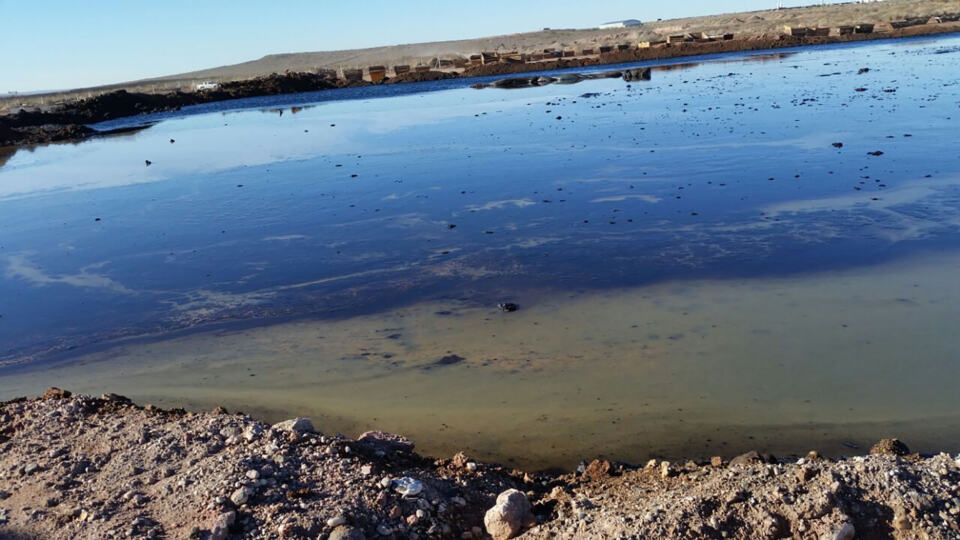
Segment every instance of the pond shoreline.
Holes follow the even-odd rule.
[[[57,142],[74,142],[98,136],[111,135],[114,131],[98,131],[88,125],[116,119],[167,111],[176,111],[185,106],[238,99],[375,85],[367,80],[349,81],[312,73],[288,73],[225,83],[215,90],[200,92],[175,92],[159,94],[137,93],[118,90],[68,104],[61,104],[49,111],[21,110],[14,114],[0,115],[0,148],[28,146]],[[462,73],[435,71],[411,74],[385,79],[381,84],[400,84],[458,78],[467,79],[582,67],[589,67],[737,52],[756,51],[948,34],[960,32],[960,21],[906,27],[883,33],[867,33],[836,36],[810,36],[802,37],[780,36],[776,38],[745,38],[700,43],[686,42],[667,47],[636,49],[614,52],[595,57],[577,58],[528,63],[498,63],[470,67]]]
[[[812,450],[805,457],[780,459],[754,450],[729,459],[717,455],[706,461],[667,462],[654,459],[644,465],[594,460],[569,474],[559,471],[529,472],[475,460],[461,452],[446,460],[415,454],[412,440],[375,430],[355,438],[321,433],[324,429],[301,417],[271,425],[221,407],[207,413],[138,405],[124,397],[109,393],[97,398],[50,387],[39,399],[18,398],[0,404],[0,464],[5,472],[5,489],[0,491],[0,534],[20,538],[56,538],[117,536],[199,538],[257,537],[306,538],[549,538],[562,537],[601,538],[613,536],[734,538],[785,537],[823,538],[949,536],[957,529],[955,499],[960,491],[960,460],[948,454],[918,454],[896,439],[881,439],[867,455],[828,460]],[[523,512],[502,503],[507,498],[522,505]]]

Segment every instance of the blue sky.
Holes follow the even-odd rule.
[[[537,30],[543,27],[581,28],[616,19],[637,18],[642,20],[771,8],[777,0],[677,0],[666,2],[647,0],[486,0],[466,2],[450,0],[293,0],[287,1],[207,0],[0,0],[0,92],[64,89],[159,76],[250,60],[273,53],[327,50],[474,37]],[[784,1],[785,6],[814,3],[809,1]]]

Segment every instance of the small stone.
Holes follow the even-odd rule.
[[[246,487],[241,487],[236,490],[231,494],[230,499],[235,505],[240,506],[244,504],[248,501],[251,494],[252,494],[250,489]]]
[[[743,466],[758,463],[773,463],[777,460],[772,455],[766,454],[761,454],[754,450],[755,451],[750,451],[735,457],[731,460],[729,465],[732,467]]]
[[[333,530],[327,540],[366,540],[364,533],[359,529],[342,525],[337,527]]]
[[[413,450],[415,446],[413,442],[402,436],[381,431],[369,431],[362,434],[358,437],[357,441],[385,452],[409,452]]]
[[[719,456],[715,456],[711,457],[711,466],[714,467],[722,467],[723,465],[723,458]]]
[[[484,523],[487,533],[491,535],[494,540],[505,540],[516,537],[524,528],[536,525],[536,519],[533,515],[530,503],[526,495],[518,490],[510,489],[499,494],[496,501],[496,505],[485,512]]]
[[[236,522],[236,512],[232,511],[219,514],[215,519],[211,529],[210,540],[225,540],[229,535],[229,528]]]
[[[912,524],[909,518],[905,513],[899,512],[895,516],[892,522],[893,528],[899,531],[904,531],[912,529]]]
[[[848,522],[843,524],[838,528],[822,536],[822,540],[853,540],[855,536],[855,527],[850,523]]]
[[[592,461],[584,468],[583,475],[587,478],[594,480],[600,480],[610,475],[612,467],[611,463],[606,460],[600,460],[596,459]]]
[[[347,523],[347,517],[341,514],[327,520],[326,523],[328,527],[334,528],[338,527]]]
[[[65,399],[71,397],[71,392],[55,387],[50,387],[45,391],[43,395],[43,399]]]
[[[906,444],[895,438],[890,438],[888,439],[883,439],[876,443],[870,450],[870,455],[885,455],[904,456],[910,453],[910,451]]]
[[[263,432],[263,428],[258,424],[251,424],[244,429],[242,436],[247,442],[252,441],[260,437]]]
[[[466,465],[467,470],[471,472],[476,472],[478,468],[478,467],[477,463],[473,462],[467,462]]]
[[[414,478],[406,477],[402,477],[393,481],[393,489],[402,496],[407,497],[412,497],[417,495],[422,491],[423,487],[422,483]]]
[[[672,472],[671,466],[670,462],[666,461],[660,461],[660,474],[662,478],[666,478],[670,476]]]
[[[40,468],[38,464],[34,462],[30,462],[25,465],[22,470],[24,475],[30,475],[40,470]]]
[[[314,427],[311,421],[305,418],[295,418],[274,424],[272,428],[283,431],[288,431],[296,433],[315,433]]]
[[[282,524],[278,526],[277,531],[279,538],[289,538],[299,536],[297,533],[297,526],[295,522],[289,521]]]

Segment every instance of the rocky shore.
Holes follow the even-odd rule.
[[[141,93],[118,90],[74,102],[60,104],[44,110],[37,109],[19,110],[11,114],[0,115],[0,147],[32,145],[52,142],[81,140],[99,134],[89,124],[131,116],[179,109],[185,106],[234,99],[323,90],[346,87],[373,85],[368,81],[339,79],[329,73],[290,72],[224,83],[215,89],[198,92]],[[461,77],[465,78],[515,74],[529,72],[685,57],[743,51],[749,51],[950,33],[960,31],[960,22],[945,22],[938,24],[924,24],[897,29],[885,33],[795,37],[787,36],[768,37],[758,36],[722,41],[699,43],[683,43],[667,48],[637,48],[596,56],[527,63],[495,63],[469,67],[461,73],[445,71],[406,74],[382,80],[382,84],[420,82]]]
[[[425,458],[413,452],[413,443],[397,435],[369,431],[356,439],[326,433],[306,419],[294,419],[271,426],[245,415],[220,409],[199,413],[137,405],[122,396],[89,397],[51,388],[39,399],[22,398],[0,404],[0,538],[330,538],[704,538],[957,538],[960,533],[960,456],[915,454],[895,438],[879,442],[869,455],[830,461],[813,452],[802,458],[780,459],[753,452],[727,460],[716,456],[708,463],[652,461],[642,467],[596,460],[569,474],[533,474],[480,462],[461,454],[448,459]]]
[[[327,75],[310,73],[289,73],[239,81],[224,83],[215,89],[199,92],[139,93],[118,90],[75,102],[58,105],[46,110],[32,109],[20,110],[10,115],[0,115],[0,147],[27,145],[87,138],[99,133],[86,125],[119,118],[152,113],[178,110],[185,106],[240,98],[306,92],[349,86],[363,86],[372,84],[365,81],[343,81]]]

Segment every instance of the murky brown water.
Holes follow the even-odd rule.
[[[202,333],[151,343],[129,344],[79,358],[62,368],[0,378],[0,393],[36,393],[53,384],[88,392],[119,392],[154,403],[211,407],[219,404],[275,419],[296,414],[310,416],[323,431],[353,434],[373,427],[409,434],[428,454],[449,455],[462,448],[475,456],[533,467],[574,465],[579,459],[600,456],[638,462],[653,456],[728,455],[751,446],[777,452],[796,452],[809,447],[840,454],[884,436],[898,435],[918,448],[956,448],[960,416],[954,412],[960,334],[955,329],[960,303],[960,254],[937,254],[862,270],[777,279],[686,281],[602,292],[549,294],[542,290],[520,300],[524,307],[513,313],[448,303],[431,303],[333,322],[302,321],[240,331]]]

